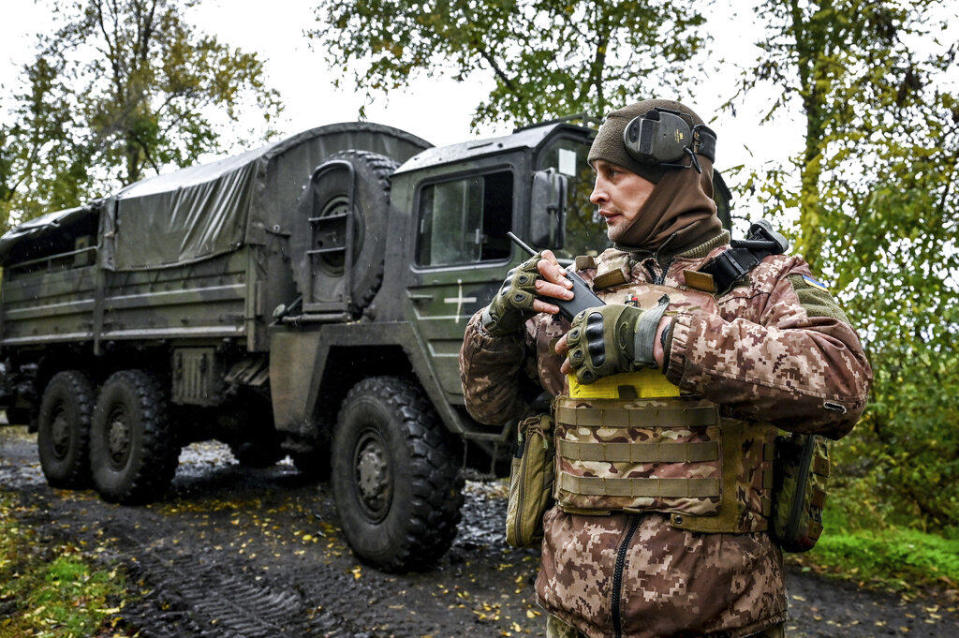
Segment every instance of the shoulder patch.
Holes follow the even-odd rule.
[[[835,301],[824,285],[812,278],[801,274],[794,274],[787,277],[799,300],[800,305],[805,309],[808,317],[830,317],[848,324],[849,320],[843,311]]]

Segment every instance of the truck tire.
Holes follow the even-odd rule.
[[[344,160],[353,165],[356,180],[353,206],[354,228],[352,280],[349,292],[351,313],[358,314],[371,302],[382,283],[390,196],[390,177],[399,164],[385,156],[367,151],[347,150],[330,155],[325,161]],[[319,243],[327,240],[313,237],[312,227],[308,223],[309,217],[328,217],[347,212],[351,187],[350,174],[345,170],[333,170],[307,186],[298,206],[298,222],[302,227],[294,230],[291,236],[294,254],[305,255],[307,250],[328,247]],[[317,291],[322,291],[322,299],[333,299],[345,293],[345,264],[341,252],[327,256],[320,256],[311,269],[311,261],[305,258],[295,273],[297,283],[306,298],[315,298]],[[333,243],[341,243],[346,239],[338,237]],[[305,286],[312,286],[312,291],[304,291]]]
[[[179,447],[175,434],[167,419],[167,400],[160,383],[148,372],[141,370],[122,370],[111,375],[101,389],[93,415],[90,446],[93,484],[104,500],[126,504],[139,504],[155,500],[166,490],[174,475],[178,461]]]
[[[86,374],[78,370],[61,371],[53,376],[43,392],[38,419],[38,448],[41,467],[49,485],[59,488],[81,488],[89,485],[90,474],[89,451],[90,430],[95,394],[93,386]]]
[[[359,382],[348,393],[340,410],[332,448],[332,478],[334,497],[347,541],[359,558],[384,570],[396,572],[429,567],[448,550],[456,534],[462,502],[462,479],[447,442],[447,435],[429,402],[414,384],[394,377],[372,377]]]

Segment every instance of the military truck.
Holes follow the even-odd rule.
[[[41,466],[50,485],[63,488],[93,487],[108,501],[132,505],[160,498],[173,477],[183,445],[216,438],[228,443],[242,465],[269,466],[289,454],[298,469],[319,477],[330,475],[345,538],[362,560],[395,572],[427,566],[448,549],[455,535],[461,504],[462,467],[500,474],[507,466],[514,423],[495,428],[475,422],[465,410],[456,360],[467,320],[493,295],[511,267],[528,258],[505,235],[510,229],[536,248],[551,248],[564,260],[605,246],[605,226],[588,202],[592,179],[585,158],[594,130],[561,120],[519,129],[510,135],[438,148],[402,130],[370,123],[330,124],[222,161],[145,179],[103,199],[21,224],[0,238],[0,358],[3,364],[0,401],[11,422],[28,423],[37,433]]]

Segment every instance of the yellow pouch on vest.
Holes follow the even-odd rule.
[[[506,522],[506,542],[515,547],[527,547],[541,539],[543,534],[542,517],[551,504],[554,478],[553,422],[550,415],[543,414],[527,418],[520,422],[518,429],[519,440],[516,453],[511,461],[508,504]]]
[[[590,384],[582,384],[577,381],[575,375],[567,375],[569,386],[569,396],[578,399],[639,399],[677,397],[681,395],[679,387],[669,382],[659,370],[650,368],[634,372],[618,374],[600,378]]]

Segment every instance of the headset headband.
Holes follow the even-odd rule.
[[[677,163],[686,155],[690,155],[692,165],[700,174],[702,170],[696,157],[698,153],[713,162],[715,159],[716,133],[703,124],[697,124],[691,128],[680,113],[666,109],[657,108],[630,121],[623,132],[623,141],[628,154],[637,161],[644,164],[654,164],[662,167],[685,168],[689,166]]]

